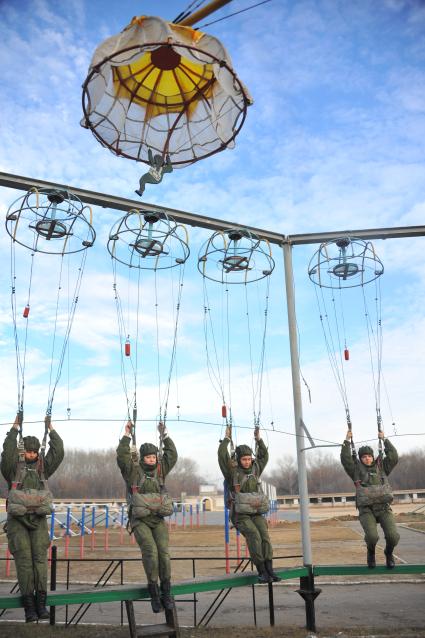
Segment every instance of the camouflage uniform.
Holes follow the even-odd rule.
[[[14,557],[20,591],[23,596],[31,595],[35,592],[47,590],[47,558],[46,554],[49,544],[49,536],[46,516],[41,516],[34,514],[27,514],[23,516],[13,516],[8,513],[7,520],[7,534],[9,550]],[[17,441],[18,431],[15,427],[7,433],[4,443],[0,467],[1,472],[8,484],[9,490],[15,478],[18,462],[18,454]],[[56,471],[63,459],[64,455],[63,441],[56,431],[51,430],[49,448],[44,461],[44,475],[46,480]],[[22,484],[22,488],[44,489],[37,468],[37,461],[32,463],[26,462],[26,471],[24,475]]]
[[[359,506],[359,520],[364,531],[364,540],[369,551],[373,552],[378,541],[377,522],[382,527],[386,541],[385,553],[390,556],[394,548],[399,542],[400,537],[397,531],[393,513],[389,503],[379,503],[369,506]],[[389,440],[385,438],[384,443],[385,456],[380,470],[375,460],[371,466],[366,466],[358,458],[353,458],[349,441],[345,439],[341,451],[341,462],[346,472],[353,481],[360,480],[362,485],[379,485],[381,472],[388,476],[398,462],[398,455],[396,450]]]
[[[130,526],[141,549],[143,563],[147,578],[149,583],[156,583],[159,575],[161,582],[170,580],[171,570],[169,552],[168,528],[162,516],[152,513],[142,519],[135,519],[132,515],[130,507],[129,516]],[[156,469],[143,463],[143,457],[141,457],[139,465],[135,466],[131,457],[130,445],[131,437],[124,435],[121,440],[117,449],[117,462],[127,486],[127,493],[131,493],[131,486],[143,484],[139,489],[141,493],[157,493],[161,490],[158,481],[155,477]],[[164,479],[176,463],[178,456],[176,448],[170,437],[166,436],[164,440],[163,456],[161,462],[161,472]],[[143,476],[145,479],[142,484]]]
[[[238,514],[231,507],[231,521],[235,528],[239,530],[246,540],[251,558],[255,566],[258,568],[263,565],[265,561],[271,561],[273,556],[273,552],[266,519],[260,514]],[[244,469],[238,465],[236,469],[232,468],[228,447],[230,440],[226,436],[221,442],[218,449],[218,459],[220,468],[229,488],[233,486],[235,470],[238,475],[238,482],[241,486],[241,492],[254,492],[258,491],[258,482],[256,477],[252,473],[252,467],[249,469]],[[269,456],[268,451],[262,439],[258,440],[258,449],[255,461],[258,469],[257,478],[261,475],[267,464]],[[244,474],[250,476],[242,485],[241,480]]]

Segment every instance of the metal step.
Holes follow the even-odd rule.
[[[145,638],[158,636],[162,636],[170,638],[180,638],[180,634],[176,609],[175,604],[172,610],[164,610],[166,622],[150,625],[141,626],[137,627],[135,619],[133,601],[126,601],[125,602],[129,626],[130,638]]]

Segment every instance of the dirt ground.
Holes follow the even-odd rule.
[[[283,626],[267,627],[262,628],[233,626],[224,628],[180,628],[181,638],[304,638],[308,637],[327,638],[412,638],[420,638],[425,636],[425,630],[413,627],[406,627],[396,631],[383,629],[379,627],[369,627],[350,629],[342,631],[336,627],[323,628],[320,632],[312,633],[303,628]],[[2,623],[1,630],[1,638],[128,638],[129,630],[125,627],[109,627],[88,625],[68,628],[57,626],[51,628],[48,624],[30,625],[25,625],[21,623],[11,623],[6,625]]]
[[[105,550],[104,532],[100,531],[96,536],[96,546],[92,551],[90,535],[85,537],[84,562],[74,561],[80,557],[80,537],[71,537],[68,556],[71,560],[68,567],[67,562],[59,562],[57,575],[58,583],[66,582],[67,576],[73,583],[92,583],[97,581],[112,558],[134,559],[123,565],[122,580],[127,583],[140,582],[142,569],[140,550],[127,533],[122,534],[118,528],[111,528],[109,534],[108,551]],[[170,530],[170,553],[173,558],[173,580],[193,579],[192,557],[197,556],[195,569],[197,577],[217,576],[223,573],[225,565],[224,558],[224,538],[223,527],[219,525],[209,525],[194,529],[177,527]],[[361,538],[355,531],[347,526],[346,522],[357,518],[351,514],[343,514],[335,517],[314,521],[310,524],[316,564],[362,564],[364,560],[364,545]],[[299,522],[282,521],[270,527],[270,534],[276,558],[274,562],[277,567],[289,567],[302,564],[301,530]],[[398,522],[415,529],[425,530],[425,514],[402,512],[396,515]],[[237,539],[235,530],[231,530],[230,541],[231,570],[237,565]],[[13,562],[11,563],[10,576],[6,578],[6,562],[0,561],[0,580],[16,580]],[[65,544],[63,538],[56,541],[59,559],[65,559]],[[108,582],[110,584],[119,584],[121,580],[120,568],[118,566]],[[0,556],[4,558],[6,551],[6,538],[3,534],[0,538]],[[240,557],[246,556],[245,540],[240,536]],[[383,549],[377,546],[377,561],[384,562]]]
[[[209,526],[191,529],[179,528],[170,532],[170,553],[173,558],[173,579],[178,580],[192,578],[192,560],[179,560],[195,556],[200,557],[196,562],[196,577],[213,576],[223,573],[224,567],[224,536],[222,526]],[[355,563],[363,560],[364,550],[357,534],[344,525],[344,521],[333,519],[312,523],[311,532],[316,556],[320,564]],[[132,558],[136,560],[124,564],[124,582],[140,582],[141,559],[140,551],[137,545],[132,543],[129,536],[125,533],[122,546],[120,542],[120,533],[118,529],[111,529],[109,533],[109,550],[105,551],[102,531],[97,537],[95,550],[91,550],[89,536],[85,540],[85,559]],[[282,522],[270,528],[270,535],[274,549],[276,566],[288,567],[302,564],[301,536],[299,523]],[[100,575],[108,563],[88,562],[70,562],[69,569],[71,582],[92,582],[96,575]],[[72,559],[79,557],[79,537],[71,537],[68,556]],[[231,537],[230,555],[236,559],[231,562],[232,568],[237,562],[236,532],[232,531]],[[58,566],[58,581],[66,580],[67,563],[61,561]],[[63,539],[56,542],[58,549],[58,559],[66,558]],[[114,585],[120,583],[120,573],[118,569],[109,582]],[[240,554],[243,558],[246,553],[244,540],[242,536]],[[1,565],[0,577],[5,578],[5,565]],[[13,563],[9,579],[15,580]],[[345,551],[348,545],[351,551]]]
[[[425,637],[425,629],[412,626],[393,627],[371,626],[358,624],[352,628],[346,628],[350,623],[349,619],[341,626],[326,626],[326,617],[322,613],[319,632],[313,634],[298,624],[270,627],[237,626],[185,628],[181,630],[181,638],[273,638],[278,636],[284,638],[303,638],[315,636],[319,638],[353,638],[357,637],[416,638]],[[66,562],[58,564],[58,586],[66,581],[68,575],[71,582],[94,584],[113,558],[130,558],[134,560],[124,564],[122,576],[124,582],[144,582],[144,578],[139,549],[127,534],[116,528],[109,531],[109,551],[104,548],[104,534],[102,530],[96,535],[96,547],[92,551],[89,535],[85,539],[85,554],[86,562],[70,561],[68,569]],[[347,509],[344,513],[338,510],[339,516],[332,516],[336,510],[330,510],[330,516],[321,518],[311,522],[311,532],[316,564],[364,564],[364,545],[362,537],[348,524],[357,517]],[[196,577],[217,576],[225,571],[223,526],[211,526],[196,528],[175,528],[170,530],[170,552],[174,559],[191,559],[196,556]],[[44,638],[65,636],[69,638],[113,638],[129,637],[128,627],[93,625],[70,626],[66,629],[62,626],[51,627],[47,624],[31,625],[9,621],[0,622],[0,638]],[[300,523],[282,521],[269,528],[275,553],[277,566],[288,567],[302,564],[301,537]],[[425,531],[425,514],[402,511],[396,514],[397,522],[412,529]],[[192,578],[192,560],[172,560],[173,581]],[[78,559],[80,552],[80,537],[71,537],[69,551],[69,559]],[[10,577],[6,578],[6,562],[0,561],[0,581],[16,581],[12,561]],[[230,553],[232,557],[231,568],[235,568],[237,555],[236,534],[232,529]],[[109,580],[108,584],[119,584],[122,577],[118,567]],[[65,555],[64,539],[57,539],[58,557],[63,559]],[[0,537],[0,556],[4,558],[6,550],[5,535]],[[379,562],[384,562],[383,550],[378,547],[377,558]],[[245,557],[245,543],[241,536],[240,555]],[[335,584],[346,577],[331,577]],[[403,575],[403,583],[411,578]],[[411,580],[418,579],[418,575],[412,575]]]

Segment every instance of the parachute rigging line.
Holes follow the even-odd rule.
[[[207,1],[208,0],[194,0],[182,11],[178,15],[173,21],[174,24],[177,24],[188,17],[193,14],[196,9],[197,9]]]
[[[264,319],[261,346],[257,372],[254,374],[252,347],[251,330],[250,315],[247,285],[245,283],[245,299],[247,323],[248,339],[250,363],[252,398],[253,407],[254,427],[260,426],[261,409],[264,365],[265,358],[266,340],[268,315],[270,280],[271,279],[267,278],[265,298]]]
[[[92,213],[90,207],[86,206],[69,190],[31,189],[11,204],[6,215],[6,230],[11,239],[11,306],[16,359],[16,368],[18,395],[18,414],[21,427],[23,422],[25,379],[30,331],[30,320],[35,312],[31,310],[36,255],[47,254],[61,257],[55,306],[55,314],[51,336],[51,349],[46,416],[51,414],[55,392],[60,379],[68,346],[71,329],[75,314],[75,309],[81,284],[88,248],[92,246],[95,240],[95,232],[92,226]],[[65,255],[75,254],[82,253],[76,278],[73,306],[70,310],[68,298],[67,318],[62,345],[55,374],[55,353],[60,314],[59,309],[62,286],[63,260]],[[18,320],[17,281],[17,244],[30,251],[28,286],[23,313],[24,325]],[[20,273],[25,266],[25,260],[19,259]],[[51,280],[42,290],[52,290]],[[49,276],[58,269],[49,269]],[[86,209],[89,213],[88,218],[85,213]],[[22,331],[23,338],[19,339]]]
[[[222,417],[226,419],[226,426],[230,427],[230,434],[233,426],[232,407],[232,327],[235,322],[231,317],[230,300],[230,285],[235,284],[245,284],[245,316],[251,377],[251,391],[255,427],[259,424],[261,409],[261,398],[268,310],[269,282],[267,280],[266,305],[264,316],[264,323],[258,368],[254,367],[247,284],[267,278],[273,270],[274,264],[269,243],[245,229],[240,228],[214,232],[201,248],[198,258],[198,269],[203,277],[204,297],[204,332],[208,374],[214,390],[222,399]],[[207,279],[221,284],[222,342],[222,364],[220,364],[215,333],[207,287]],[[211,352],[213,347],[214,361]],[[227,384],[227,390],[223,387]]]
[[[346,288],[361,288],[368,341],[368,345],[378,427],[378,432],[382,431],[382,421],[380,405],[382,366],[382,331],[381,310],[380,277],[384,273],[384,268],[376,253],[373,244],[356,238],[342,237],[336,240],[322,243],[310,261],[308,271],[310,279],[320,290],[320,297],[315,287],[315,293],[327,351],[332,371],[345,406],[348,429],[352,431],[352,426],[348,402],[347,388],[344,370],[344,360],[349,360],[349,352],[347,346],[343,296]],[[371,316],[365,292],[365,286],[374,281],[375,291],[375,307],[376,327],[372,323]],[[333,308],[333,318],[338,343],[335,347],[324,290],[330,289]],[[339,314],[336,305],[335,290],[339,290]],[[354,441],[351,437],[352,451],[355,455]],[[341,342],[341,332],[344,338],[344,348]],[[382,443],[380,438],[379,447],[382,452]],[[341,315],[341,326],[337,315]]]
[[[142,270],[153,271],[153,295],[156,350],[156,358],[159,420],[164,423],[167,417],[168,403],[177,347],[177,335],[184,275],[184,265],[189,255],[187,228],[168,217],[165,213],[159,213],[132,209],[111,228],[107,247],[112,259],[113,279],[113,287],[116,305],[120,348],[120,368],[121,380],[126,400],[128,420],[132,420],[133,461],[136,455],[136,441],[135,428],[137,416],[137,398],[139,359],[141,305],[142,301]],[[161,376],[160,353],[158,278],[158,271],[171,268],[172,282],[173,325],[173,339],[167,380],[163,393]],[[118,284],[118,262],[126,267],[127,278],[127,320],[125,320]],[[173,267],[179,267],[179,288],[176,307],[174,310],[174,286]],[[134,296],[131,284],[131,274],[136,269],[138,274],[136,280],[137,292],[134,312],[132,306]],[[126,360],[129,362],[134,390],[130,399]],[[134,350],[130,341],[131,323],[136,326],[133,332]],[[133,406],[133,416],[131,417],[131,402]]]
[[[244,12],[248,11],[257,7],[264,4],[271,2],[271,0],[262,0],[262,1],[250,6],[238,11],[234,12],[223,17],[207,23],[205,23],[196,28],[202,29],[218,22],[223,21],[229,18]]]
[[[80,292],[87,254],[87,251],[83,251],[82,260],[79,268],[72,298],[72,305],[71,310],[68,315],[67,325],[65,331],[65,335],[60,352],[59,361],[56,372],[56,376],[52,385],[54,355],[55,355],[56,336],[58,323],[59,305],[59,300],[61,288],[63,261],[63,254],[61,258],[61,262],[57,298],[53,334],[49,380],[48,400],[47,404],[46,415],[50,416],[52,412],[53,403],[55,392],[61,376],[65,358],[68,348],[69,340]]]

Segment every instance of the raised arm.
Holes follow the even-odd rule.
[[[350,478],[354,481],[356,472],[356,461],[353,459],[351,446],[351,442],[350,442],[352,434],[349,429],[347,432],[346,438],[341,448],[341,462],[346,472]]]
[[[13,426],[6,436],[3,446],[0,465],[0,470],[6,481],[10,484],[14,480],[15,476],[18,459],[17,438],[19,425],[16,419]]]
[[[385,455],[383,463],[384,470],[387,475],[391,474],[390,473],[398,463],[398,454],[396,449],[393,445],[388,439],[384,438],[384,447]]]
[[[44,470],[46,479],[50,477],[58,468],[62,461],[64,457],[64,448],[62,439],[59,435],[54,429],[52,423],[49,426],[49,449],[46,455],[44,465]]]
[[[224,477],[227,481],[231,482],[232,478],[231,465],[231,460],[228,448],[230,442],[230,438],[226,435],[220,443],[218,450],[218,462],[222,473]]]
[[[170,437],[166,433],[163,443],[163,450],[162,463],[161,467],[164,478],[165,478],[175,465],[178,459],[178,455],[176,447],[174,443]]]
[[[126,482],[131,482],[133,463],[131,456],[130,442],[131,440],[131,422],[128,422],[125,428],[125,432],[124,436],[120,440],[117,450],[117,463],[123,477]]]
[[[257,444],[256,463],[258,467],[259,473],[261,475],[265,468],[267,464],[269,459],[269,455],[268,450],[263,440],[260,437],[257,441]]]

